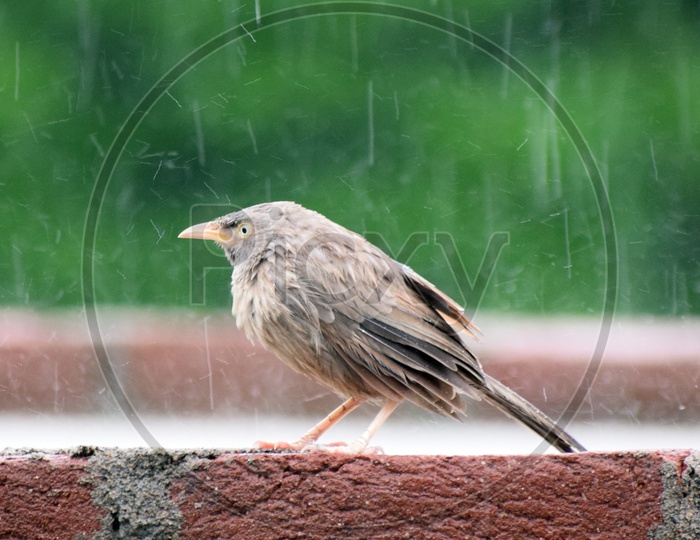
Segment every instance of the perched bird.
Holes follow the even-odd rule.
[[[411,269],[393,259],[359,235],[294,202],[273,202],[256,205],[186,229],[178,237],[212,240],[221,246],[234,269],[232,276],[233,313],[238,327],[244,330],[249,339],[254,338],[293,369],[346,397],[347,401],[295,442],[258,443],[259,448],[363,453],[375,432],[404,398],[427,410],[457,418],[467,410],[463,397],[486,401],[530,428],[562,452],[584,451],[582,446],[533,405],[484,372],[477,358],[469,351],[464,338],[478,332],[459,305]],[[365,433],[353,443],[322,446],[316,442],[325,431],[367,400],[384,405]]]

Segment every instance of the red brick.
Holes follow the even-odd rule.
[[[350,458],[322,455],[224,455],[203,463],[191,474],[175,482],[173,491],[184,517],[182,538],[376,538],[460,538],[601,540],[646,539],[649,529],[662,521],[659,501],[662,490],[660,467],[668,459],[677,460],[688,454],[591,454],[524,457],[412,457]]]
[[[103,512],[94,505],[91,496],[92,488],[83,482],[86,460],[65,455],[45,455],[39,453],[27,455],[0,455],[0,538],[41,540],[75,538],[82,534],[87,538],[100,530]]]
[[[478,457],[404,456],[353,457],[312,454],[237,454],[208,451],[92,450],[92,457],[12,453],[0,456],[0,538],[87,538],[102,531],[101,537],[141,538],[146,530],[155,538],[178,536],[183,539],[230,538],[377,538],[454,538],[603,540],[692,538],[700,519],[700,456],[687,451],[527,456],[484,456]]]

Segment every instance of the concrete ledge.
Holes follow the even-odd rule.
[[[257,453],[134,451],[82,448],[73,452],[49,453],[15,451],[0,454],[0,538],[176,538],[187,539],[216,538],[410,538],[607,539],[694,539],[700,536],[700,455],[688,451],[529,456],[433,457],[395,456],[363,457]]]

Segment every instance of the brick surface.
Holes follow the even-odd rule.
[[[0,539],[29,539],[38,540],[71,539],[83,537],[88,538],[100,530],[103,511],[94,505],[91,495],[92,487],[82,482],[85,475],[86,458],[72,458],[68,455],[48,455],[39,453],[0,456]]]
[[[665,458],[659,455],[595,455],[528,457],[453,457],[447,458],[397,457],[349,459],[325,456],[223,456],[201,465],[200,469],[175,483],[174,492],[183,515],[183,538],[225,537],[236,538],[419,538],[568,539],[646,539],[648,531],[662,520],[659,502],[662,490],[660,468]]]
[[[219,451],[174,452],[141,450],[84,449],[76,454],[6,453],[0,457],[0,538],[177,538],[190,539],[223,538],[368,538],[565,539],[569,540],[670,539],[696,538],[700,527],[700,456],[689,451],[527,456],[478,456],[474,457],[406,456],[349,457],[313,454],[224,453]]]

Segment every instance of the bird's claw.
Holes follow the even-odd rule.
[[[255,441],[254,449],[260,450],[281,451],[289,451],[303,453],[318,453],[352,455],[384,455],[383,448],[376,446],[367,446],[360,441],[356,441],[350,444],[343,442],[334,442],[326,444],[320,444],[316,442],[296,441],[292,442],[282,441],[270,442],[272,441]]]
[[[301,453],[321,453],[332,454],[355,455],[380,455],[384,454],[383,448],[376,446],[368,446],[361,444],[353,443],[349,444],[342,442],[335,442],[337,443],[321,444],[315,443],[307,445],[301,449]]]
[[[306,443],[298,441],[293,442],[281,441],[256,441],[252,448],[259,450],[265,450],[278,451],[282,450],[293,451],[297,452],[303,449]]]

